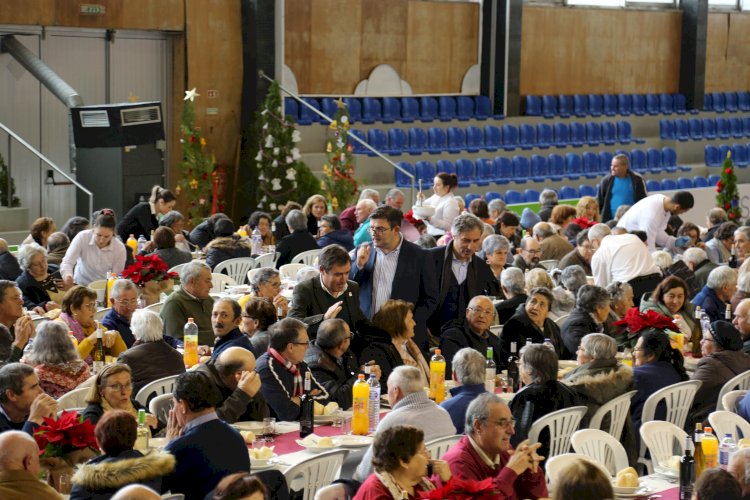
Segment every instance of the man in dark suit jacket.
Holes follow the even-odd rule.
[[[314,236],[309,233],[307,227],[307,218],[302,211],[296,209],[289,212],[285,220],[291,234],[283,237],[276,248],[279,253],[279,257],[276,264],[277,269],[286,264],[290,263],[294,257],[302,252],[319,249]]]
[[[432,258],[439,286],[438,307],[428,320],[429,331],[434,336],[439,336],[442,326],[463,314],[471,299],[477,295],[500,296],[500,290],[497,280],[488,264],[474,254],[481,248],[481,236],[483,229],[483,222],[472,214],[465,213],[458,216],[454,221],[451,230],[454,239],[445,247],[438,247],[428,250]],[[420,346],[424,350],[427,346]]]
[[[427,341],[427,320],[437,305],[438,291],[432,260],[427,252],[404,238],[400,231],[403,215],[400,210],[387,206],[380,206],[370,214],[370,230],[373,242],[364,243],[357,249],[349,277],[360,285],[359,305],[366,317],[371,318],[388,299],[399,299],[414,304],[415,342],[421,346]]]

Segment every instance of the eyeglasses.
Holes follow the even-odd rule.
[[[305,342],[292,342],[293,344],[298,345],[306,346],[309,345],[310,341],[309,340]]]
[[[137,306],[138,302],[138,299],[123,300],[119,299],[118,298],[117,302],[122,305],[126,307],[128,307]]]
[[[253,317],[247,314],[243,313],[242,315],[241,313],[241,317],[244,319],[254,319]]]
[[[95,302],[91,302],[93,303],[83,304],[80,306],[83,310],[83,308],[91,310],[96,310],[97,306]]]
[[[541,250],[524,250],[527,252],[532,255],[536,255],[541,254]]]
[[[473,311],[476,315],[481,316],[487,316],[494,315],[494,311],[488,311],[480,308],[474,307],[468,307],[469,310]]]
[[[378,235],[382,235],[387,231],[389,231],[393,229],[392,227],[375,227],[371,225],[369,228],[369,231],[374,234]]]
[[[133,387],[132,383],[125,384],[121,384],[117,383],[119,384],[113,384],[105,386],[103,387],[109,388],[117,392],[126,392],[131,391]]]
[[[510,419],[501,418],[500,420],[493,422],[493,423],[499,427],[507,428],[511,428],[515,427],[516,421],[516,420],[512,418]]]

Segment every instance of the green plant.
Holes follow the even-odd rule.
[[[339,98],[337,111],[328,129],[329,136],[326,145],[326,151],[329,163],[323,166],[324,176],[321,186],[325,191],[326,197],[329,201],[333,210],[337,212],[340,207],[348,207],[358,194],[358,185],[354,177],[354,157],[352,153],[352,146],[349,142],[348,132],[350,127],[350,117],[346,105]]]
[[[722,165],[722,170],[721,177],[716,186],[717,196],[716,195],[717,206],[725,210],[730,221],[738,222],[741,216],[741,210],[739,204],[739,197],[737,189],[737,180],[731,155],[731,151],[727,151],[727,156]]]

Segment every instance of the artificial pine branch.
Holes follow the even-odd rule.
[[[727,156],[722,165],[722,171],[720,179],[717,183],[716,188],[717,194],[716,198],[717,206],[725,210],[730,221],[737,222],[741,216],[741,211],[739,205],[739,197],[737,189],[737,179],[734,170],[734,165],[731,156],[731,151],[727,151]]]

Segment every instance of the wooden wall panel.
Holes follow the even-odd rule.
[[[360,53],[361,57],[359,80],[366,79],[374,68],[386,61],[403,77],[406,69],[407,24],[408,0],[362,0],[362,33]]]
[[[750,13],[710,13],[708,23],[706,69],[705,88],[707,92],[715,92],[745,90],[750,89]]]
[[[315,0],[315,7],[312,11],[311,17],[310,58],[310,93],[317,94],[353,93],[360,76],[361,18],[361,0]]]
[[[311,60],[310,49],[311,25],[311,6],[312,0],[287,0],[285,6],[285,15],[284,62],[292,71],[295,75],[300,90],[310,88],[310,64]]]
[[[450,90],[450,70],[451,42],[450,31],[452,27],[452,21],[450,17],[453,12],[452,5],[447,3],[409,2],[408,20],[407,65],[404,79],[409,83],[415,93],[452,92],[456,89]]]

